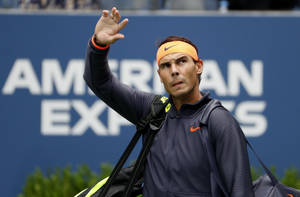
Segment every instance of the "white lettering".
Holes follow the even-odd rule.
[[[82,60],[70,60],[66,69],[65,74],[66,75],[63,75],[60,64],[59,64],[58,60],[54,59],[47,59],[42,62],[42,79],[43,93],[47,95],[49,95],[53,93],[53,85],[55,86],[58,93],[58,94],[65,95],[69,94],[73,83],[74,85],[74,94],[77,95],[83,95],[85,92],[85,86],[86,88],[82,75],[83,75],[84,67],[84,61]]]
[[[229,85],[228,94],[231,96],[238,96],[240,93],[240,83],[244,85],[243,86],[247,92],[250,96],[261,96],[263,92],[263,65],[261,61],[253,61],[251,65],[251,73],[248,72],[246,67],[243,63],[242,61],[236,60],[230,60],[228,64],[228,87]]]
[[[27,88],[31,94],[35,95],[40,94],[40,86],[37,78],[31,63],[29,59],[17,59],[14,64],[10,72],[3,88],[2,91],[3,94],[13,94],[17,88]]]
[[[132,87],[134,87],[140,90],[149,92],[151,91],[151,87],[147,84],[150,80],[152,76],[152,71],[151,66],[147,61],[138,59],[136,60],[122,60],[121,63],[121,78],[120,76],[121,82],[122,82]]]
[[[109,131],[108,131],[110,135],[115,136],[120,135],[120,130],[121,126],[125,126],[132,125],[130,122],[121,116],[116,112],[113,109],[109,108],[108,113],[108,123]]]
[[[224,101],[222,100],[221,102],[222,104],[228,111],[233,112],[235,106],[235,102],[233,101],[228,100]]]
[[[64,136],[69,135],[70,127],[69,129],[70,115],[68,112],[70,109],[70,102],[66,100],[43,100],[41,104],[41,133],[44,135],[57,135]]]
[[[230,111],[234,113],[240,123],[243,130],[247,136],[255,137],[260,136],[267,131],[267,118],[263,115],[266,105],[266,101],[245,101],[247,98],[238,103],[232,98],[241,95],[241,90],[246,92],[251,98],[263,95],[263,62],[259,60],[252,61],[249,69],[241,60],[229,60],[227,67],[227,78],[224,77],[218,64],[215,60],[206,60],[202,77],[201,88],[214,91],[219,96],[234,96],[221,102]],[[120,134],[122,126],[127,126],[132,124],[108,107],[100,100],[95,102],[92,106],[88,106],[83,100],[42,100],[41,105],[41,131],[42,135],[56,135],[60,136],[73,135],[79,136],[84,134],[90,128],[97,136],[110,135],[115,136]],[[24,89],[35,96],[40,94],[51,95],[56,90],[59,95],[69,95],[72,90],[75,95],[82,95],[86,94],[94,95],[87,87],[83,79],[84,67],[84,59],[71,59],[64,70],[57,59],[46,59],[42,61],[41,76],[41,84],[37,75],[39,70],[35,71],[30,59],[17,59],[14,63],[10,71],[2,89],[2,93],[8,95],[14,94],[17,89]],[[147,61],[140,59],[125,59],[120,62],[115,59],[109,60],[110,68],[114,76],[121,79],[120,81],[130,86],[141,90],[158,94],[164,94],[165,90],[156,71],[158,67],[155,60],[152,65]],[[71,109],[73,108],[81,118],[72,127],[71,123]],[[103,124],[99,116],[107,111],[107,122]]]
[[[217,95],[221,96],[225,96],[227,92],[226,85],[221,72],[216,61],[212,60],[206,60],[204,64],[204,70],[202,75],[201,88],[204,89],[210,89],[214,90]]]
[[[72,129],[72,134],[75,135],[82,135],[90,126],[97,135],[107,135],[107,131],[104,125],[98,120],[98,116],[105,110],[106,106],[102,101],[97,101],[89,108],[83,101],[79,100],[74,100],[73,102],[72,100],[72,105],[77,112],[78,112],[81,117],[81,118]]]
[[[267,121],[265,117],[262,113],[266,107],[266,103],[263,101],[246,101],[239,104],[236,109],[236,116],[241,125],[242,130],[244,131],[245,135],[253,137],[258,137],[262,135],[266,131],[267,127]]]

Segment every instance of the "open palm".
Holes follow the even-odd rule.
[[[111,11],[111,12],[110,16],[108,10],[104,10],[103,9],[101,18],[99,20],[96,25],[94,35],[96,38],[97,42],[104,45],[105,44],[111,44],[120,39],[124,38],[124,34],[119,33],[126,25],[128,23],[128,19],[127,18],[123,20],[123,21],[119,23],[121,17],[118,10],[114,7]]]

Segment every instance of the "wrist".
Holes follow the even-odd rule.
[[[91,40],[93,45],[97,48],[99,49],[103,49],[101,50],[106,49],[110,46],[107,44],[103,44],[98,41],[97,40],[95,35],[93,35]]]

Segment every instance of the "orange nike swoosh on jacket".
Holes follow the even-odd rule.
[[[201,129],[200,127],[193,128],[195,127],[190,127],[190,132],[194,132]]]

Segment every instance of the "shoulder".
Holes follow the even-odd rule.
[[[239,124],[232,114],[226,109],[222,106],[213,110],[210,115],[208,122],[208,128],[213,138],[217,140],[220,139],[227,138],[231,139],[236,138],[240,138],[242,131]]]
[[[232,124],[232,122],[236,122],[236,121],[232,114],[227,109],[222,106],[215,108],[212,112],[211,110],[210,116],[208,122],[208,124],[212,125],[216,127],[222,127],[227,126]]]

